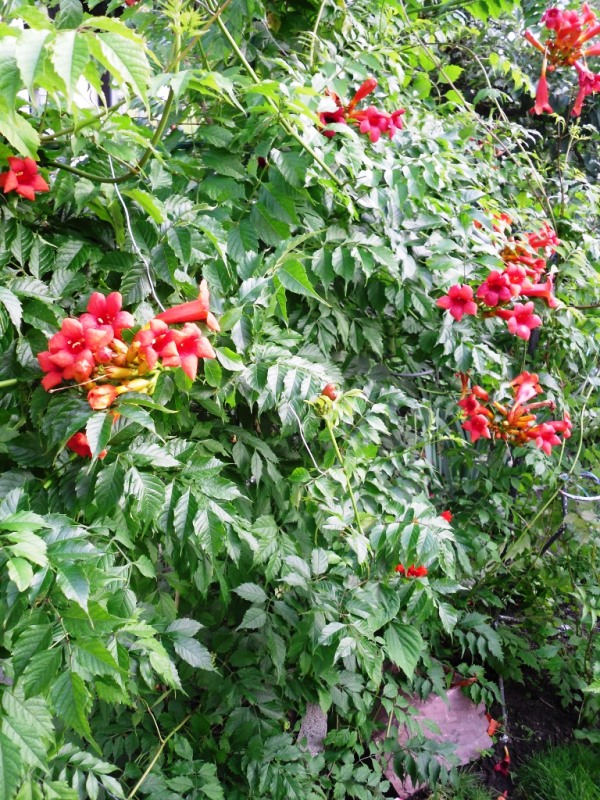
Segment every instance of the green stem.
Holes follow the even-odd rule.
[[[314,27],[312,33],[312,37],[309,58],[309,68],[313,71],[314,67],[315,45],[317,37],[317,34],[325,7],[328,0],[322,0],[317,16]]]
[[[10,379],[0,380],[0,388],[2,388],[15,385],[18,383],[18,379],[14,378]]]
[[[175,727],[161,743],[150,763],[130,793],[127,797],[127,800],[131,800],[145,781],[155,765],[169,740],[188,722],[192,715],[190,713]]]
[[[79,125],[74,124],[49,135],[40,137],[43,145],[58,138],[68,134],[77,133],[84,128],[95,123],[96,122],[102,120],[103,117],[108,117],[125,103],[125,99],[122,99],[115,104],[109,107],[102,109],[99,113],[94,115],[90,118],[78,124]]]
[[[344,183],[331,169],[315,151],[310,145],[306,143],[289,122],[279,115],[279,121],[284,130],[297,141],[300,145],[339,187],[343,187]],[[255,84],[260,85],[261,81],[259,77],[238,46],[237,43],[223,22],[219,15],[215,20],[221,31],[231,46],[233,50],[249,74]],[[281,110],[272,98],[266,96],[267,103],[281,115]]]
[[[338,445],[331,423],[328,419],[325,419],[327,429],[335,452],[343,472],[346,479],[347,489],[351,502],[358,530],[362,536],[365,536],[361,522],[355,496],[351,484],[350,477],[345,466],[345,462]]]

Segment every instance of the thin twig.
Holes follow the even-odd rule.
[[[288,406],[298,423],[299,431],[300,436],[305,447],[312,461],[314,466],[321,475],[326,476],[327,473],[320,469],[307,442],[303,432],[302,422],[292,405],[289,402]]]
[[[154,286],[153,278],[150,264],[138,245],[134,235],[128,210],[125,202],[117,184],[115,182],[114,188],[118,198],[122,206],[125,217],[130,239],[134,249],[142,261],[144,265],[152,296],[155,302],[163,312],[166,309],[159,299]],[[112,175],[114,176],[114,169],[111,156],[109,155],[109,162]]]
[[[127,797],[127,800],[131,800],[145,781],[155,765],[169,740],[188,722],[192,715],[189,714],[169,733],[161,743],[157,751],[144,772]]]

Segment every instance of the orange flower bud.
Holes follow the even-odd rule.
[[[108,408],[113,403],[116,398],[118,393],[116,387],[109,385],[102,385],[88,391],[87,399],[92,409],[97,410],[103,410]]]

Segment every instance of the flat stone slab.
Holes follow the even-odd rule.
[[[418,711],[414,718],[417,724],[427,719],[439,727],[439,734],[431,732],[426,726],[420,726],[424,735],[429,739],[455,744],[455,753],[462,766],[478,759],[483,751],[493,746],[493,741],[487,733],[489,723],[485,715],[486,711],[484,704],[476,705],[462,693],[460,687],[455,687],[448,690],[446,699],[432,695],[427,701],[421,701],[416,698],[409,698],[410,703]],[[393,761],[390,756],[384,774],[398,794],[399,800],[406,800],[415,792],[425,785],[414,785],[410,778],[401,779],[393,770]],[[400,728],[398,739],[400,746],[410,737],[406,728]]]

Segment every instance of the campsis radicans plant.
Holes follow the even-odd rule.
[[[319,107],[319,116],[323,135],[329,138],[333,137],[336,132],[325,127],[330,124],[356,124],[360,132],[369,136],[372,143],[378,142],[382,134],[387,133],[390,139],[403,127],[401,118],[406,109],[399,109],[391,113],[378,109],[374,106],[369,106],[363,110],[355,107],[366,97],[374,91],[377,86],[377,80],[373,78],[367,78],[359,88],[349,103],[344,104],[338,95],[330,89],[326,89],[326,95]]]
[[[153,393],[160,372],[164,369],[181,367],[191,380],[195,380],[200,359],[213,359],[216,355],[212,345],[195,322],[201,322],[208,330],[218,332],[219,324],[209,309],[209,291],[205,280],[202,280],[198,300],[179,304],[159,314],[137,332],[129,344],[123,341],[122,332],[135,326],[135,319],[129,312],[122,310],[122,297],[117,291],[105,296],[99,292],[93,292],[87,306],[87,311],[78,317],[63,320],[60,330],[49,339],[48,350],[39,353],[37,357],[40,367],[46,373],[41,383],[47,391],[56,391],[60,383],[73,381],[72,386],[85,390],[91,409],[102,410],[109,408],[121,393],[128,392]],[[68,446],[81,455],[89,455],[84,450],[87,442],[72,437]],[[182,323],[182,328],[170,327]]]
[[[449,311],[454,320],[459,321],[466,315],[476,316],[481,309],[483,318],[497,317],[505,321],[510,333],[525,340],[529,340],[532,330],[542,325],[542,320],[535,312],[534,299],[542,299],[549,308],[557,308],[558,302],[554,296],[553,277],[547,273],[547,258],[553,254],[559,241],[552,227],[547,222],[536,232],[527,233],[518,238],[506,234],[513,222],[505,213],[495,218],[492,228],[501,238],[499,256],[504,264],[504,269],[491,271],[483,283],[474,289],[467,284],[454,284],[445,295],[437,300],[437,306]],[[513,302],[521,297],[525,302]],[[480,222],[476,227],[481,228]]]
[[[542,409],[555,410],[555,403],[550,400],[528,402],[543,392],[537,374],[522,372],[509,383],[513,396],[511,404],[503,404],[490,398],[488,392],[478,385],[471,385],[469,376],[465,373],[459,373],[462,385],[462,391],[458,406],[466,417],[461,426],[468,432],[473,443],[480,438],[501,439],[515,445],[524,446],[531,441],[547,455],[551,455],[552,447],[563,444],[558,434],[567,440],[571,435],[572,425],[569,413],[565,412],[562,420],[539,421],[537,414]]]
[[[581,114],[583,103],[586,97],[600,90],[600,75],[590,71],[586,63],[586,57],[600,55],[600,43],[587,45],[592,39],[600,34],[600,25],[594,12],[584,3],[580,12],[549,7],[541,17],[541,22],[549,33],[543,42],[529,30],[525,31],[524,36],[543,56],[541,72],[536,93],[536,100],[530,114],[554,113],[549,102],[547,78],[546,74],[558,68],[574,68],[577,74],[578,84],[578,92],[571,113],[575,117]]]

